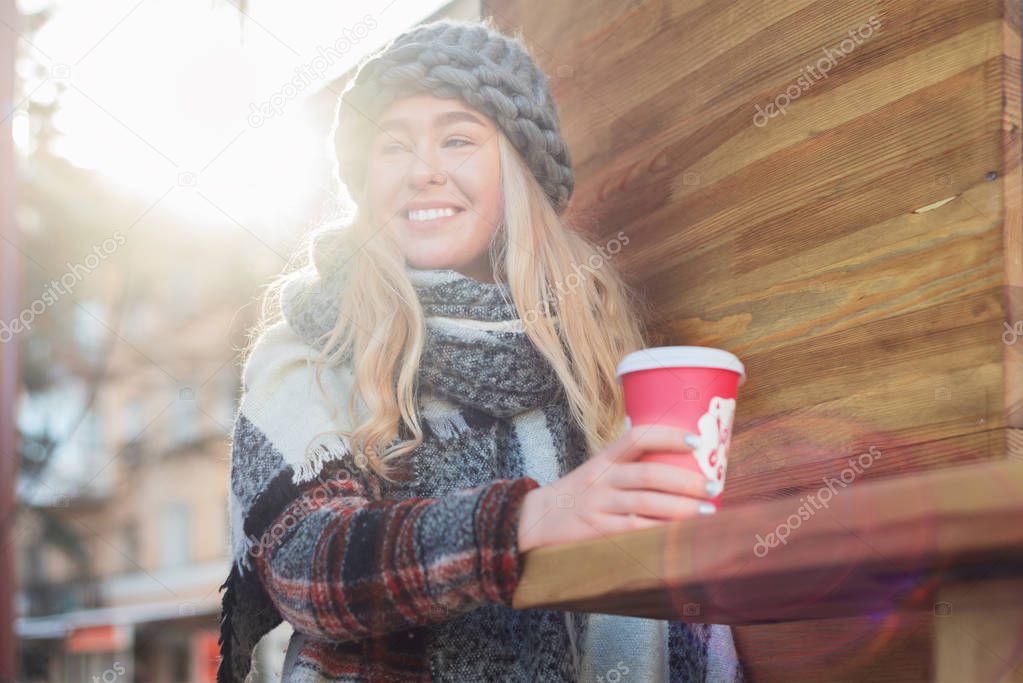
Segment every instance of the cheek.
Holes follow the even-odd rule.
[[[394,210],[394,203],[400,189],[400,179],[393,170],[384,166],[377,166],[370,169],[370,179],[367,197],[372,207],[374,215],[378,218],[388,219]]]
[[[477,211],[491,220],[496,220],[501,213],[502,195],[499,160],[495,153],[485,155],[481,152],[479,159],[474,159],[472,164],[466,164],[466,172],[462,176],[467,184],[467,190],[472,191],[472,197],[477,206]]]

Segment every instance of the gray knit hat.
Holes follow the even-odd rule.
[[[374,122],[390,102],[401,97],[424,92],[443,98],[459,98],[472,108],[490,117],[510,140],[525,160],[557,213],[563,213],[574,188],[574,180],[568,148],[561,136],[558,114],[544,74],[535,63],[520,40],[503,34],[482,22],[441,20],[418,26],[398,36],[363,62],[339,99],[334,126],[334,137],[341,179],[354,193],[364,189],[368,143],[377,131]]]

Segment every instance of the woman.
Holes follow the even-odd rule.
[[[309,263],[274,282],[243,370],[243,396],[234,427],[230,493],[234,565],[224,587],[219,682],[244,680],[258,638],[285,619],[294,627],[283,670],[284,681],[615,681],[741,681],[744,675],[727,626],[510,607],[525,550],[658,525],[714,509],[705,503],[718,492],[696,473],[669,465],[636,462],[644,450],[692,450],[695,437],[665,426],[624,430],[624,409],[614,371],[623,355],[644,346],[639,302],[594,245],[560,221],[575,182],[547,81],[517,37],[502,35],[489,22],[439,21],[412,29],[366,60],[340,99],[334,134],[339,174],[359,208],[349,224],[313,233],[304,245]]]

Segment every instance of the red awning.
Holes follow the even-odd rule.
[[[68,653],[118,652],[129,646],[130,638],[129,627],[110,624],[74,628],[68,632],[65,648]]]

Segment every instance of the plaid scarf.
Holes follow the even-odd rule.
[[[345,441],[329,433],[350,428],[345,410],[331,412],[316,387],[312,360],[336,322],[345,273],[340,268],[324,275],[310,267],[293,274],[280,297],[285,320],[267,330],[256,342],[243,369],[243,393],[233,432],[229,499],[233,563],[223,588],[218,683],[242,682],[250,671],[252,650],[262,636],[287,617],[303,638],[328,633],[336,641],[366,641],[353,658],[387,651],[389,676],[407,676],[409,680],[524,680],[571,681],[622,674],[622,664],[646,680],[741,682],[742,678],[729,627],[544,610],[516,610],[509,607],[520,567],[514,543],[517,504],[529,489],[556,480],[582,463],[586,456],[585,438],[573,421],[556,372],[526,336],[506,284],[480,282],[449,269],[425,270],[405,268],[427,319],[426,342],[418,373],[424,442],[406,457],[405,480],[394,484],[368,475],[354,465]],[[377,586],[386,594],[357,604],[294,607],[283,598],[271,599],[252,560],[273,545],[296,542],[299,535],[271,537],[275,521],[320,490],[337,505],[352,482],[373,501],[431,498],[414,533],[429,540],[405,563],[429,577],[429,594],[389,593],[408,577],[409,568],[387,563],[379,538],[357,540],[354,521],[349,529],[347,555],[336,564],[359,567],[364,574],[340,577]],[[349,356],[323,372],[323,385],[337,405],[355,389]],[[314,568],[289,559],[295,545],[269,559],[287,576],[313,583]],[[382,617],[393,620],[391,633],[367,633],[383,600],[404,607]],[[490,558],[492,572],[476,570],[479,584],[468,581],[456,557]],[[336,518],[308,513],[302,535],[324,532]],[[308,665],[320,673],[308,680],[329,680],[320,665]],[[347,481],[339,487],[330,485],[340,470]],[[616,643],[630,643],[631,653],[614,648]],[[336,616],[341,610],[353,619],[347,624]],[[412,437],[404,424],[398,438]]]

